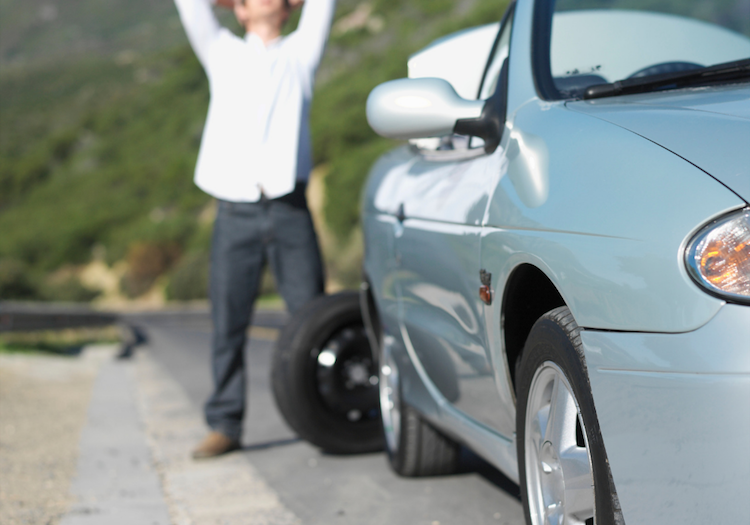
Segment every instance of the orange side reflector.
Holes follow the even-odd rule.
[[[484,285],[479,288],[479,294],[480,298],[485,304],[490,305],[492,304],[492,289],[488,286]]]

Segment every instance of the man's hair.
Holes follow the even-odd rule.
[[[284,0],[284,4],[287,9],[291,10],[290,0]],[[247,0],[240,0],[240,2],[244,5],[246,4]]]

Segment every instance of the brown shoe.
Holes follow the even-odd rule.
[[[204,439],[192,453],[193,459],[202,459],[215,457],[236,450],[240,448],[240,444],[238,440],[232,439],[221,433],[212,430]]]

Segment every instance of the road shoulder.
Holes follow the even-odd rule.
[[[112,353],[108,347],[92,347],[78,356],[61,356],[39,353],[0,353],[0,523],[10,525],[34,523],[57,524],[74,500],[70,492],[71,482],[76,472],[81,432],[87,422],[87,412],[95,379],[103,362],[111,358]]]
[[[149,446],[161,481],[172,522],[176,524],[212,524],[285,525],[300,524],[299,519],[282,505],[278,496],[267,484],[255,468],[241,451],[211,460],[197,461],[190,459],[191,450],[207,431],[201,418],[182,389],[147,352],[140,351],[135,358],[135,374],[138,387],[138,401]]]
[[[94,383],[85,426],[81,434],[77,472],[70,491],[76,501],[61,521],[61,525],[97,525],[103,523],[110,525],[130,525],[135,523],[147,525],[169,525],[170,521],[159,478],[153,465],[151,453],[147,445],[141,417],[138,409],[133,362],[115,359],[113,350],[106,361],[102,363]]]

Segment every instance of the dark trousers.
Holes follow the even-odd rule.
[[[212,242],[210,281],[210,294],[213,323],[212,362],[214,390],[205,406],[206,421],[211,428],[233,438],[239,439],[245,410],[246,386],[244,351],[246,335],[265,264],[269,263],[278,288],[291,314],[324,290],[323,268],[316,236],[304,196],[304,186],[299,184],[294,193],[278,199],[264,199],[256,203],[238,203],[219,201]]]

